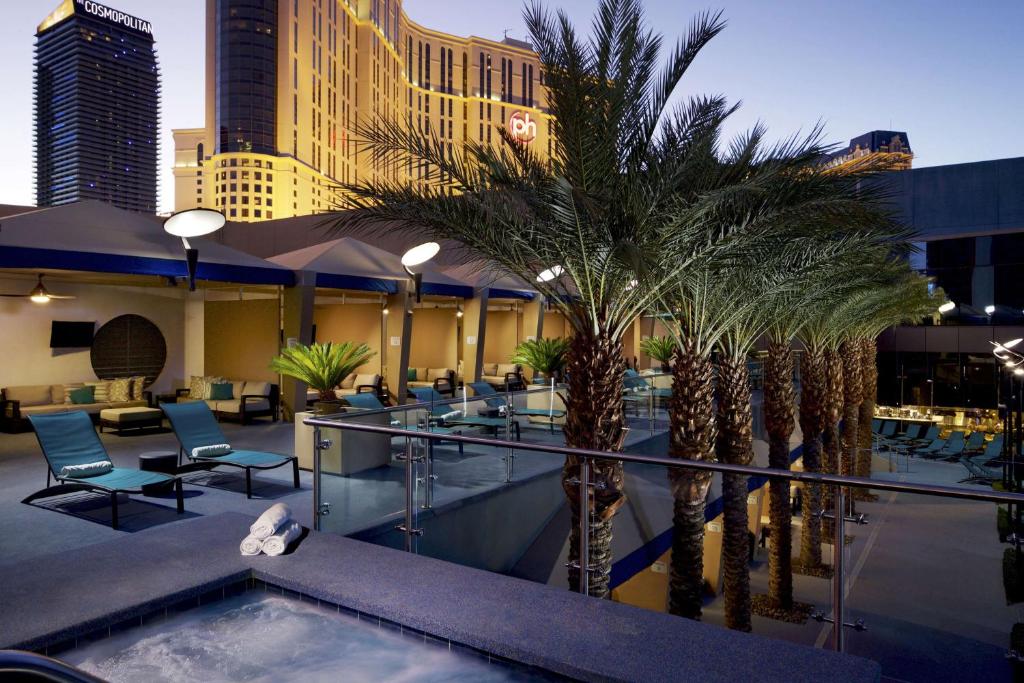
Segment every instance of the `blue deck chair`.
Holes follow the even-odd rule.
[[[205,402],[195,401],[175,404],[160,404],[169,420],[180,445],[179,456],[183,453],[193,462],[190,469],[197,470],[202,469],[211,470],[215,467],[226,466],[244,469],[245,475],[247,498],[251,498],[251,471],[272,469],[292,463],[294,488],[300,488],[298,461],[296,457],[260,451],[234,450],[224,455],[205,457],[193,457],[194,448],[228,443],[213,414]]]
[[[893,420],[891,420],[884,423],[880,432],[880,436],[884,438],[892,438],[895,434],[898,422]]]
[[[923,425],[916,423],[914,423],[909,425],[904,433],[895,437],[894,440],[900,442],[917,440],[920,436]]]
[[[440,403],[446,400],[439,392],[432,387],[416,387],[407,389],[417,400],[417,402],[429,404],[434,402],[428,421],[428,426],[425,430],[417,426],[410,426],[406,428],[415,431],[428,431],[432,433],[449,434],[462,434],[463,429],[456,427],[447,427],[436,423],[444,416],[457,408],[451,403]],[[463,442],[457,442],[459,454],[464,455],[464,446]],[[434,441],[430,439],[429,443],[432,452]],[[443,443],[442,440],[436,443]]]
[[[957,460],[963,452],[966,444],[963,431],[953,431],[947,439],[943,448],[924,457],[932,459],[940,459]]]
[[[991,463],[1002,458],[1003,434],[997,434],[986,446],[982,454],[973,456],[963,456],[958,460],[968,471],[968,477],[960,481],[960,483],[987,482],[993,482],[1002,478],[1002,472],[991,467]]]
[[[971,433],[966,442],[964,450],[969,452],[980,451],[985,448],[985,433],[978,430]]]
[[[915,456],[929,458],[933,454],[941,450],[945,446],[946,440],[939,438],[935,439],[926,446],[913,451]]]
[[[881,420],[876,418],[872,420],[872,433],[876,434],[879,433],[882,424]]]
[[[35,500],[80,491],[88,491],[109,494],[112,508],[111,525],[113,529],[118,529],[118,493],[148,494],[161,488],[175,487],[178,514],[185,512],[181,478],[162,473],[115,467],[106,473],[87,477],[61,477],[61,470],[66,466],[112,461],[95,431],[90,417],[83,411],[73,411],[68,413],[28,416],[47,463],[47,487],[26,497],[22,502],[28,504]],[[50,487],[51,475],[59,484]]]
[[[918,438],[913,440],[911,443],[917,444],[919,447],[928,445],[939,438],[939,426],[932,424],[934,425],[929,426],[926,432]]]
[[[487,407],[493,409],[499,409],[507,406],[506,400],[496,392],[492,386],[485,382],[470,382],[469,387],[474,390],[475,396],[484,397],[484,402]],[[548,418],[550,430],[553,434],[555,425],[554,418],[562,418],[566,416],[566,410],[549,410],[541,408],[517,408],[513,406],[513,414],[528,417]]]

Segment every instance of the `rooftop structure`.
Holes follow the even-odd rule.
[[[829,155],[828,164],[834,166],[843,166],[864,163],[870,160],[883,160],[890,170],[906,170],[912,167],[913,155],[906,132],[875,130],[851,139],[848,146]]]

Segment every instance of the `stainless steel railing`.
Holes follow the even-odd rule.
[[[413,433],[403,428],[348,422],[341,416],[337,419],[319,417],[307,419],[304,424],[314,426],[314,524],[319,527],[321,429],[347,430],[405,437],[407,441],[405,452],[406,482],[406,523],[399,528],[406,534],[406,549],[413,549],[413,537],[423,532],[414,528],[411,493],[415,462],[412,445],[414,440],[432,440],[536,452],[552,457],[574,456],[579,459],[580,471],[577,483],[580,490],[580,499],[585,505],[590,495],[590,469],[592,460],[607,460],[748,476],[758,476],[773,480],[794,481],[808,484],[834,487],[833,508],[830,515],[822,511],[822,517],[834,523],[834,539],[845,539],[845,522],[859,520],[847,516],[845,488],[869,489],[965,500],[1024,505],[1024,494],[991,490],[976,490],[947,486],[878,480],[863,477],[806,472],[712,462],[675,459],[659,456],[594,450],[481,437],[420,431]],[[848,627],[863,628],[859,625],[846,623],[844,602],[845,570],[842,551],[833,554],[832,616],[820,618],[833,624],[832,643],[837,652],[844,650],[844,629]],[[580,514],[579,554],[582,566],[589,557],[590,520],[588,514]],[[580,592],[588,594],[589,575],[594,568],[580,566]]]

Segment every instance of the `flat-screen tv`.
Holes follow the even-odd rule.
[[[95,322],[84,322],[52,321],[50,344],[50,348],[87,348],[92,346],[94,334]]]

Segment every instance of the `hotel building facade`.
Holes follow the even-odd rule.
[[[35,51],[35,138],[36,202],[41,208],[92,199],[103,201],[124,209],[149,213],[156,213],[159,103],[159,73],[150,22],[89,0],[65,0],[37,27]]]
[[[419,26],[405,15],[400,0],[206,0],[205,127],[175,130],[175,211],[201,207],[219,209],[232,221],[251,222],[312,214],[336,209],[336,185],[376,176],[399,180],[427,178],[428,169],[394,164],[381,167],[355,141],[356,124],[395,118],[421,130],[430,130],[451,154],[469,141],[498,145],[502,126],[547,157],[552,148],[543,77],[538,58],[527,43],[452,36]]]

